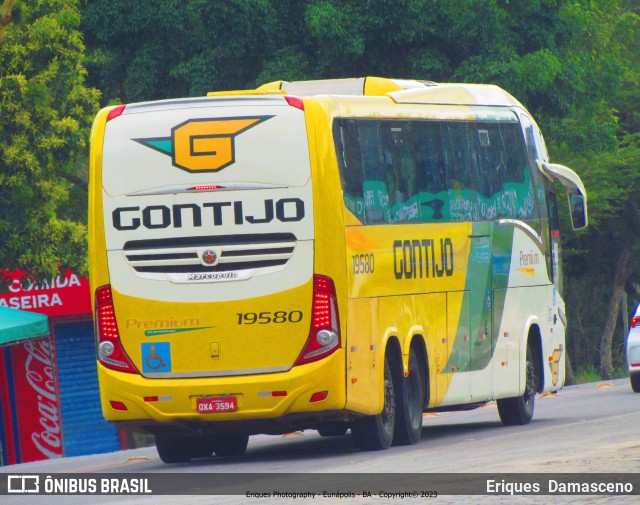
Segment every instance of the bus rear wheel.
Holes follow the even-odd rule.
[[[630,375],[630,382],[632,390],[636,393],[640,393],[640,373],[635,373]]]
[[[527,344],[526,365],[526,381],[525,390],[522,396],[497,400],[497,404],[499,415],[503,425],[508,426],[522,425],[529,424],[533,418],[535,398],[537,392],[538,378],[536,370],[536,365],[533,358],[534,354],[531,342]]]
[[[402,386],[402,391],[396,398],[397,413],[393,443],[395,445],[412,445],[417,443],[420,439],[422,431],[422,423],[423,405],[425,394],[425,373],[416,353],[412,347],[409,354],[409,375],[405,378],[401,378]]]
[[[398,388],[394,386],[394,381],[391,368],[388,359],[385,357],[384,366],[384,405],[381,413],[373,416],[366,416],[356,421],[352,426],[351,431],[357,447],[364,451],[369,451],[387,449],[392,443],[394,434],[396,418],[396,392]]]

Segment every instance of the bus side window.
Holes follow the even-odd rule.
[[[392,222],[399,223],[420,221],[418,186],[416,178],[416,167],[411,139],[413,122],[407,121],[395,121],[390,123],[387,131],[388,149],[390,156],[390,162],[387,166],[390,178],[389,188],[390,204],[392,215]]]
[[[475,126],[474,131],[475,135],[475,148],[478,172],[478,191],[481,197],[486,200],[490,198],[502,187],[501,164],[499,157],[501,149],[501,144],[499,135],[497,125],[487,124],[482,123]]]
[[[479,177],[473,130],[467,122],[442,122],[442,129],[443,149],[448,191],[448,198],[450,202],[451,220],[456,222],[465,221],[477,221],[479,217],[479,207],[476,195]]]
[[[515,123],[507,123],[499,125],[502,141],[501,150],[505,168],[503,174],[502,192],[510,194],[513,205],[503,210],[503,217],[525,220],[539,218],[539,212],[538,205],[525,143],[519,126]]]
[[[527,165],[527,161],[521,140],[519,135],[519,131],[515,128],[515,125],[504,125],[502,129],[505,140],[504,145],[504,149],[507,163],[505,177],[506,182],[521,183],[525,182],[525,168]]]
[[[556,232],[559,235],[560,227],[560,223],[556,196],[555,192],[549,191],[547,193],[547,199],[549,215],[550,227],[552,235]]]
[[[548,261],[548,265],[551,267],[550,277],[561,294],[563,289],[562,268],[562,260],[560,254],[561,250],[559,246],[560,240],[560,222],[557,203],[556,194],[554,190],[547,190],[547,203],[549,218],[549,224],[550,242],[551,246],[549,252],[551,261]],[[552,187],[551,183],[548,184]]]
[[[419,193],[421,221],[426,222],[435,222],[448,220],[449,207],[443,145],[440,122],[425,120],[413,122],[411,138],[412,142],[411,150],[414,154],[416,177]]]
[[[362,161],[363,183],[366,223],[371,224],[390,222],[388,178],[385,157],[380,136],[378,121],[372,120],[358,120],[358,144]]]
[[[337,120],[334,124],[334,139],[336,150],[345,206],[364,223],[366,219],[364,201],[363,184],[362,165],[360,157],[360,150],[358,144],[357,125],[355,121],[343,121]]]

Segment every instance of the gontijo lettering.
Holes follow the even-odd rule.
[[[448,238],[436,239],[395,240],[393,245],[394,265],[395,279],[407,279],[452,276],[454,271],[454,257],[452,240]]]
[[[265,224],[276,220],[282,222],[294,222],[301,221],[305,216],[305,206],[304,201],[298,198],[283,198],[275,201],[271,199],[265,199],[262,205],[251,211],[254,215],[248,215],[245,209],[245,205],[242,201],[210,202],[202,204],[175,204],[171,206],[163,205],[146,206],[142,210],[139,206],[119,207],[112,212],[112,224],[118,230],[137,230],[141,225],[146,229],[182,228],[184,224],[197,227],[208,226],[218,226],[232,222],[236,225],[251,224]]]

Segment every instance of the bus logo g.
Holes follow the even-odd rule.
[[[274,116],[255,116],[253,117],[213,118],[192,119],[184,122],[172,128],[170,137],[145,138],[131,139],[138,143],[172,157],[172,163],[176,167],[189,172],[215,172],[221,170],[235,162],[235,136]]]

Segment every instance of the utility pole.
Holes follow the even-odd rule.
[[[5,0],[0,7],[0,44],[4,41],[6,31],[8,26],[11,22],[11,11],[16,0]]]

